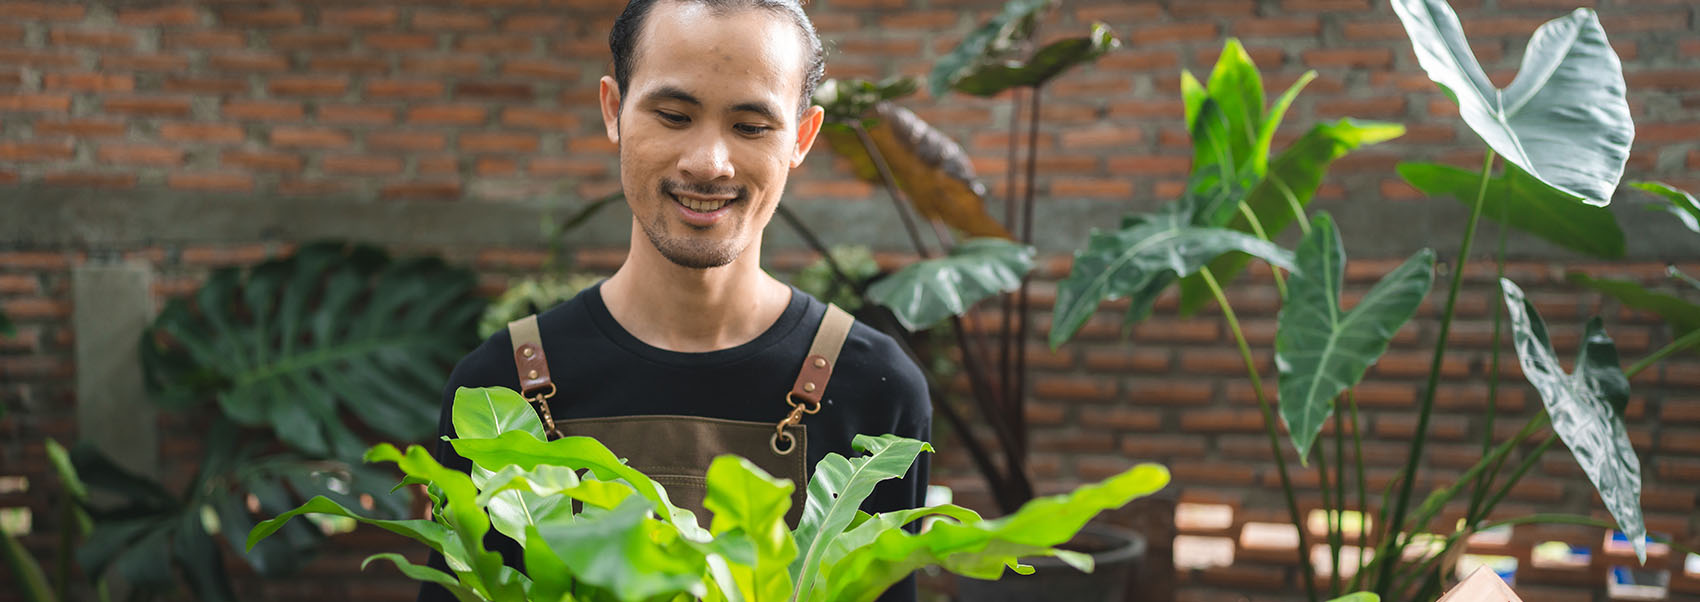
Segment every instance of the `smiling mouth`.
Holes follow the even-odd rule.
[[[670,195],[679,204],[693,211],[704,213],[711,213],[724,207],[732,201],[732,199],[710,200],[698,200],[676,195]]]

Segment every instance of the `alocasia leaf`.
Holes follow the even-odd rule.
[[[967,35],[957,47],[936,62],[928,80],[931,96],[940,98],[960,80],[984,64],[1006,59],[1012,50],[1031,36],[1043,14],[1057,4],[1058,0],[1009,0],[999,13]]]
[[[1297,269],[1288,282],[1288,296],[1278,316],[1274,356],[1279,376],[1279,406],[1302,464],[1306,463],[1310,447],[1334,409],[1334,398],[1360,381],[1367,369],[1379,359],[1398,330],[1412,318],[1432,285],[1434,253],[1426,248],[1383,277],[1349,312],[1340,308],[1346,258],[1338,230],[1328,213],[1318,214],[1312,221],[1310,231],[1301,242],[1296,254]]]
[[[996,61],[982,64],[976,69],[957,80],[953,87],[957,91],[976,96],[990,97],[1015,87],[1038,87],[1078,65],[1089,63],[1122,45],[1103,23],[1093,23],[1090,32],[1087,36],[1058,40],[1042,48],[1026,61]]]
[[[1700,233],[1700,201],[1685,191],[1660,182],[1652,181],[1639,181],[1628,184],[1630,186],[1658,196],[1666,201],[1667,205],[1651,205],[1649,209],[1666,211],[1678,218],[1689,230]]]
[[[1598,257],[1611,259],[1624,257],[1625,237],[1610,209],[1583,203],[1556,189],[1544,185],[1512,164],[1507,164],[1504,175],[1490,178],[1483,199],[1481,216],[1498,221],[1504,216],[1503,224],[1532,234],[1565,248]],[[1444,165],[1417,163],[1401,163],[1396,168],[1401,177],[1417,189],[1430,196],[1449,196],[1467,204],[1473,202],[1481,185],[1479,173]]]
[[[1445,0],[1392,0],[1393,9],[1405,26],[1423,70],[1457,101],[1464,121],[1498,154],[1539,181],[1595,206],[1607,206],[1622,174],[1634,135],[1621,64],[1593,10],[1580,8],[1568,15],[1542,24],[1526,46],[1523,64],[1508,88],[1496,89],[1474,56],[1457,17]]]
[[[1570,282],[1596,290],[1612,297],[1629,307],[1656,313],[1670,325],[1673,338],[1680,338],[1700,328],[1700,306],[1673,295],[1651,291],[1634,281],[1609,279],[1596,279],[1581,273],[1572,273],[1567,276]]]
[[[959,316],[987,297],[1019,288],[1022,278],[1033,269],[1034,248],[998,238],[980,238],[964,241],[955,246],[948,257],[915,262],[876,282],[867,289],[867,298],[891,310],[904,327],[912,332],[927,328],[951,316]]]
[[[714,459],[706,474],[706,494],[703,507],[713,514],[709,532],[717,536],[733,531],[742,531],[755,546],[754,562],[730,566],[730,570],[737,587],[752,601],[781,601],[790,595],[793,585],[789,567],[799,552],[784,518],[791,505],[790,495],[796,486],[789,481],[772,477],[748,460],[734,456],[721,456]]]
[[[1242,45],[1235,39],[1229,38],[1205,85],[1206,92],[1219,110],[1218,116],[1224,135],[1201,141],[1197,135],[1198,118],[1189,119],[1194,136],[1194,172],[1212,163],[1225,163],[1234,169],[1245,168],[1256,174],[1254,166],[1262,166],[1262,161],[1254,160],[1253,153],[1257,148],[1264,119],[1264,92],[1260,73]]]
[[[1644,563],[1646,526],[1639,501],[1641,490],[1641,465],[1627,433],[1623,412],[1629,400],[1629,381],[1619,367],[1618,353],[1597,316],[1588,323],[1573,372],[1567,375],[1552,347],[1545,322],[1515,283],[1502,277],[1501,284],[1522,372],[1539,394],[1556,432],[1568,447]]]
[[[1008,231],[985,210],[985,186],[977,179],[971,158],[961,145],[908,110],[891,102],[878,102],[865,116],[867,137],[891,171],[892,178],[918,213],[927,218],[943,222],[972,236],[1010,238]],[[883,185],[885,181],[853,124],[829,123],[822,127],[822,133],[834,151],[850,160],[856,174],[865,181]]]
[[[794,598],[813,591],[820,576],[820,562],[829,544],[855,519],[859,507],[880,481],[901,477],[907,472],[919,453],[933,450],[929,443],[888,434],[877,437],[859,434],[853,439],[852,448],[868,455],[849,458],[830,452],[817,465],[808,485],[807,501],[798,528],[793,532],[800,555],[789,569],[795,581]]]

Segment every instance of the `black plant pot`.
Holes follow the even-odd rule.
[[[1094,573],[1083,573],[1052,557],[1023,559],[1023,563],[1033,566],[1036,571],[1031,575],[1018,575],[1008,572],[998,582],[963,578],[958,579],[956,599],[962,602],[1024,602],[1045,601],[1068,602],[1127,602],[1132,574],[1136,573],[1146,553],[1146,540],[1142,535],[1121,528],[1093,523],[1087,525],[1071,542],[1059,547],[1090,554],[1096,563]]]

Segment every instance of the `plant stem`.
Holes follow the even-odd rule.
[[[1478,193],[1473,205],[1454,270],[1450,288],[1443,312],[1432,361],[1406,465],[1401,474],[1405,478],[1394,501],[1394,511],[1389,528],[1402,527],[1417,472],[1433,406],[1450,328],[1463,278],[1464,271],[1479,220],[1487,186],[1496,154],[1490,149],[1486,151]],[[1384,595],[1390,592],[1385,588],[1391,585],[1393,562],[1382,564],[1376,592]],[[1390,544],[1384,553],[1402,553],[1402,544],[1396,552]],[[1387,540],[1389,544],[1399,540],[1394,537]]]
[[[1473,514],[1467,517],[1467,524],[1472,524],[1486,517],[1499,502],[1503,500],[1520,480],[1539,460],[1544,453],[1559,439],[1556,432],[1551,434],[1523,459],[1516,470],[1510,475],[1500,490],[1481,507],[1479,514]]]
[[[1308,547],[1305,542],[1305,526],[1300,517],[1292,485],[1281,453],[1274,415],[1264,395],[1258,370],[1247,341],[1228,300],[1208,267],[1201,269],[1199,273],[1220,307],[1237,344],[1248,371],[1255,397],[1259,404],[1279,478],[1293,524],[1298,532],[1298,553],[1301,569],[1301,576],[1309,601],[1317,601],[1317,594],[1314,581],[1315,573],[1310,561]]]
[[[1503,322],[1500,307],[1503,303],[1503,289],[1500,283],[1504,277],[1507,233],[1505,204],[1502,204],[1498,226],[1498,242],[1496,254],[1496,275],[1494,286],[1497,293],[1493,302],[1493,320],[1487,401],[1487,414],[1483,428],[1482,449],[1484,455],[1492,448],[1493,430],[1497,412],[1497,391],[1500,378],[1501,336]],[[1467,515],[1471,517],[1479,516],[1478,510],[1487,489],[1491,487],[1498,475],[1501,465],[1496,465],[1485,477],[1476,481]]]
[[[1336,497],[1334,505],[1333,528],[1336,547],[1343,547],[1345,537],[1343,532],[1346,492],[1345,452],[1344,443],[1346,437],[1343,414],[1337,406],[1335,410],[1335,455]],[[1331,597],[1337,597],[1342,594],[1339,588],[1339,559],[1336,557],[1333,571]]]
[[[849,287],[858,298],[864,296],[865,290],[860,284],[851,279],[837,262],[830,251],[814,232],[807,227],[787,206],[781,204],[776,207],[776,212],[804,241],[808,246],[821,255],[827,266],[841,285]]]
[[[1239,206],[1240,212],[1251,228],[1254,235],[1263,240],[1273,242],[1254,212],[1250,208],[1248,204],[1242,201]],[[1287,291],[1283,277],[1278,267],[1273,264],[1269,265],[1281,299],[1286,299]],[[1304,226],[1308,229],[1308,223]]]
[[[1328,459],[1324,451],[1327,447],[1323,444],[1316,445],[1318,456],[1317,470],[1319,478],[1319,487],[1324,515],[1325,537],[1329,548],[1331,572],[1329,590],[1331,594],[1339,590],[1340,543],[1338,539],[1339,533],[1334,526],[1336,513],[1330,507],[1331,493],[1344,487],[1344,482],[1330,483],[1328,475]],[[1309,520],[1306,516],[1307,522],[1302,528],[1308,530]],[[1336,480],[1341,475],[1337,471]]]
[[[1700,329],[1697,329],[1675,340],[1644,358],[1625,370],[1626,377],[1632,377],[1648,368],[1669,355],[1700,343]]]
[[[1012,420],[1017,426],[1018,453],[1025,457],[1028,447],[1027,432],[1024,408],[1026,375],[1027,338],[1031,273],[1022,277],[1017,304],[1015,336],[1015,367],[1009,378],[1014,382],[1007,400]],[[1031,104],[1029,111],[1029,129],[1021,231],[1021,241],[1023,245],[1032,245],[1035,203],[1037,139],[1041,113],[1042,88],[1034,87],[1029,92]]]
[[[1020,98],[1022,88],[1016,87],[1010,91],[1010,116],[1008,130],[1008,154],[1006,166],[1005,213],[1004,225],[1012,233],[1016,230],[1018,217],[1016,188],[1017,184],[1018,150],[1018,135],[1022,105]],[[999,374],[1007,380],[1012,361],[1012,340],[1009,334],[1014,331],[1012,320],[1014,311],[1015,294],[1001,294],[1001,309],[1002,327],[1000,339]]]
[[[929,258],[931,254],[924,244],[908,208],[912,205],[898,186],[888,164],[864,127],[859,123],[852,123],[851,126],[876,168],[912,243],[920,257]]]
[[[1369,534],[1375,526],[1370,523],[1368,518],[1370,514],[1367,504],[1367,483],[1359,417],[1354,387],[1346,393],[1351,414],[1350,421],[1353,426],[1354,458],[1358,488],[1358,506],[1360,510],[1360,523],[1358,541],[1359,550],[1358,557],[1358,568],[1347,591],[1356,591],[1365,567],[1365,556],[1364,549],[1369,545]]]
[[[976,397],[982,400],[981,408],[1001,445],[1006,465],[1005,478],[1009,479],[1011,487],[1022,499],[999,500],[1000,508],[1006,513],[1012,513],[1023,503],[1033,497],[1032,487],[1025,470],[1025,456],[1018,454],[1014,442],[1013,425],[1007,419],[1007,415],[997,413],[998,409],[1006,406],[989,379],[984,378],[984,372],[969,349],[962,321],[959,317],[953,317],[953,324],[958,340],[959,347],[963,349],[963,363],[965,370],[970,371],[970,383],[976,390]],[[975,373],[981,377],[974,378]]]

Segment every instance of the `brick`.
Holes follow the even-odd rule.
[[[529,84],[514,82],[462,82],[455,85],[453,89],[454,96],[458,98],[471,99],[509,100],[523,101],[532,99],[533,91]]]
[[[380,74],[388,71],[390,66],[387,58],[376,56],[344,55],[340,56],[316,56],[309,61],[309,72],[339,72],[373,74]]]
[[[1087,453],[1102,453],[1115,451],[1116,447],[1115,437],[1112,433],[1044,430],[1033,433],[1031,440],[1032,450],[1042,452]]]
[[[304,163],[301,156],[288,153],[260,150],[228,150],[220,155],[220,163],[224,166],[266,171],[282,171],[293,172],[300,171]]]
[[[456,45],[456,49],[463,52],[476,53],[506,53],[515,54],[531,52],[535,45],[534,39],[528,36],[509,34],[471,34],[462,36]]]
[[[437,10],[417,10],[412,16],[412,24],[415,29],[428,30],[453,30],[464,31],[487,30],[491,25],[490,18],[481,12]]]
[[[313,31],[291,31],[274,33],[268,36],[268,46],[273,50],[291,51],[295,50],[324,51],[339,51],[346,50],[352,43],[352,37],[349,33],[337,32]]]
[[[62,319],[70,316],[71,310],[70,303],[65,300],[34,297],[36,298],[17,298],[4,301],[0,306],[11,319],[29,320],[40,319]]]
[[[1250,486],[1256,483],[1257,470],[1248,466],[1215,462],[1187,461],[1174,461],[1169,467],[1175,482]]]
[[[321,158],[320,167],[325,173],[336,174],[375,175],[393,175],[401,173],[403,166],[401,159],[393,156],[353,155],[331,155]]]
[[[183,161],[184,152],[180,148],[141,144],[113,144],[109,143],[100,145],[96,155],[97,160],[103,163],[126,165],[157,166],[171,166],[180,165]]]
[[[258,52],[246,52],[242,53],[215,53],[208,57],[207,66],[214,70],[245,72],[266,72],[270,73],[283,72],[289,70],[289,63],[287,57],[280,53]]]
[[[420,80],[392,80],[368,80],[366,86],[366,93],[369,97],[378,98],[428,98],[440,96],[444,93],[443,83],[438,81]]]
[[[467,132],[462,134],[459,139],[459,148],[462,152],[481,153],[522,152],[533,152],[537,150],[538,137],[534,134],[515,132]]]
[[[610,172],[606,161],[598,160],[577,159],[568,157],[540,157],[531,160],[526,168],[529,175],[544,177],[593,177],[606,175]],[[793,188],[793,193],[803,197],[813,195],[802,195],[799,188]],[[803,182],[795,182],[792,186],[801,187]],[[833,198],[856,198],[837,196]]]
[[[0,64],[16,66],[64,68],[80,68],[83,62],[78,54],[62,52],[9,49],[0,49]]]
[[[1317,49],[1304,51],[1301,56],[1305,65],[1315,68],[1342,67],[1367,68],[1391,68],[1393,58],[1391,50],[1384,48],[1332,48],[1330,49]]]
[[[1292,17],[1276,18],[1267,18],[1242,20],[1233,22],[1231,30],[1234,35],[1245,37],[1316,37],[1320,32],[1321,28],[1319,20],[1315,17]]]
[[[431,132],[407,131],[396,131],[394,132],[373,132],[365,136],[365,145],[370,150],[438,151],[446,147],[445,136],[439,133]]]
[[[1626,84],[1633,90],[1652,89],[1685,90],[1693,89],[1700,86],[1700,70],[1667,69],[1629,71],[1624,74]]]
[[[460,183],[453,181],[421,181],[392,184],[384,186],[380,191],[380,197],[391,200],[412,199],[451,199],[458,198],[461,193]]]
[[[390,124],[396,121],[396,109],[390,107],[350,104],[330,104],[317,106],[316,115],[320,123],[333,124]]]
[[[100,64],[103,69],[109,71],[152,71],[173,72],[187,69],[188,59],[184,55],[168,54],[133,54],[129,55],[105,55],[101,57]]]
[[[1132,182],[1128,180],[1119,178],[1070,178],[1051,181],[1050,192],[1055,197],[1118,198],[1124,198],[1132,196]]]
[[[41,294],[41,285],[39,277],[33,274],[0,274],[0,294],[18,296],[32,296]]]
[[[34,135],[38,137],[48,137],[65,135],[86,138],[121,136],[127,132],[126,122],[106,119],[68,119],[64,120],[47,121],[39,120],[33,124]]]
[[[222,11],[219,15],[219,19],[222,24],[240,27],[277,27],[301,25],[303,21],[300,9],[292,7],[275,7],[258,9],[234,9]]]
[[[569,28],[569,20],[561,15],[542,13],[519,13],[509,15],[502,20],[501,26],[504,31],[519,33],[537,33],[552,34]]]
[[[1265,46],[1250,46],[1245,49],[1255,66],[1265,70],[1279,67],[1285,64],[1285,52],[1282,48]],[[1202,66],[1213,65],[1219,60],[1221,49],[1213,47],[1206,47],[1195,52],[1195,64]],[[1266,83],[1267,90],[1279,90],[1273,86]]]
[[[500,73],[504,76],[534,79],[543,79],[563,81],[572,81],[578,79],[581,72],[578,66],[561,62],[531,59],[514,59],[503,62]]]
[[[1082,377],[1071,377],[1040,375],[1032,379],[1032,394],[1039,398],[1057,400],[1078,400],[1101,401],[1108,400],[1114,397],[1116,386],[1115,381],[1111,379]]]
[[[181,254],[181,259],[185,264],[206,267],[223,267],[255,264],[273,257],[277,254],[268,244],[251,244],[247,245],[226,247],[193,247],[184,249]]]
[[[184,26],[200,24],[201,16],[197,8],[191,5],[141,8],[126,8],[117,10],[117,20],[120,25],[136,27]]]
[[[171,174],[167,180],[167,185],[171,188],[181,190],[215,191],[222,192],[245,192],[253,189],[253,179],[251,175],[246,173],[222,172],[180,172]]]
[[[285,121],[300,120],[305,114],[301,103],[288,101],[270,101],[246,100],[244,101],[227,101],[221,106],[221,111],[224,116],[240,120],[271,121]]]
[[[177,97],[158,97],[132,96],[130,97],[109,97],[104,100],[103,107],[107,112],[144,116],[156,116],[179,117],[187,116],[191,110],[189,98]]]
[[[248,93],[250,85],[247,77],[200,77],[170,76],[163,83],[163,89],[168,92],[181,92],[193,94],[216,95],[231,95]]]
[[[209,143],[234,143],[243,141],[246,137],[243,129],[238,125],[223,123],[166,123],[160,125],[159,132],[162,139],[177,141]]]
[[[505,156],[501,157],[484,156],[477,159],[474,165],[474,172],[480,176],[505,176],[518,174],[518,161],[512,157]]]
[[[1256,0],[1196,0],[1192,2],[1168,4],[1168,9],[1171,16],[1178,19],[1191,19],[1201,17],[1226,17],[1241,18],[1254,16],[1256,9]]]
[[[397,20],[398,10],[393,7],[374,6],[370,7],[331,9],[325,9],[320,12],[320,25],[326,26],[361,27],[382,27],[394,25]]]
[[[348,89],[348,78],[339,76],[290,76],[273,78],[268,83],[268,91],[272,94],[282,96],[334,96],[343,94]]]
[[[12,95],[0,95],[0,112],[41,112],[64,113],[70,112],[71,96],[64,94],[25,93]]]
[[[1264,431],[1262,415],[1256,410],[1224,409],[1199,409],[1180,412],[1180,430],[1189,433],[1222,433],[1231,432],[1252,433]]]
[[[161,46],[168,49],[239,49],[247,46],[247,41],[243,32],[230,30],[196,30],[194,31],[179,31],[163,32],[160,36]]]
[[[135,44],[135,39],[130,33],[118,30],[77,28],[78,29],[65,29],[55,28],[50,32],[49,41],[53,46],[71,46],[118,50],[133,48]]]
[[[49,161],[70,159],[74,153],[74,144],[69,140],[8,140],[0,142],[0,161]]]
[[[429,56],[411,56],[404,59],[401,66],[401,70],[412,74],[439,76],[471,76],[479,74],[483,69],[483,61],[479,56],[465,55],[431,55]]]
[[[1128,34],[1129,39],[1139,40],[1142,45],[1160,44],[1167,42],[1191,42],[1212,41],[1218,38],[1219,32],[1216,24],[1207,22],[1194,22],[1192,23],[1174,23],[1162,25],[1133,28],[1132,32]]]
[[[42,178],[43,183],[54,186],[88,188],[111,189],[125,189],[134,188],[136,181],[136,176],[132,173],[123,173],[80,171],[60,171],[44,174]]]
[[[1135,404],[1144,405],[1204,405],[1209,403],[1213,396],[1213,385],[1208,382],[1195,382],[1168,380],[1161,381],[1135,381],[1129,384],[1126,398]]]
[[[61,2],[29,2],[0,2],[0,14],[5,14],[10,19],[69,21],[82,20],[85,14],[85,7],[81,5]]]
[[[366,35],[362,38],[364,46],[368,49],[394,51],[414,51],[435,49],[438,45],[436,36],[429,34],[407,33],[375,32]]]
[[[1107,159],[1106,166],[1112,173],[1127,174],[1155,174],[1184,175],[1190,172],[1192,157],[1140,155],[1138,156],[1112,156]]]
[[[501,121],[504,126],[528,128],[543,130],[568,130],[578,127],[580,120],[576,115],[566,111],[521,107],[510,107],[503,110],[501,114]]]
[[[1085,356],[1085,367],[1091,372],[1111,372],[1116,371],[1140,373],[1166,373],[1169,368],[1169,359],[1167,350],[1142,349],[1138,350],[1110,349],[1099,350],[1089,349]]]
[[[1158,460],[1168,460],[1174,458],[1190,458],[1203,457],[1208,450],[1203,438],[1194,436],[1159,434],[1124,436],[1121,441],[1121,451],[1135,461]]]
[[[49,90],[67,90],[89,92],[128,92],[134,90],[134,77],[127,74],[105,74],[93,72],[80,72],[78,73],[44,73],[42,77],[42,88]]]
[[[487,113],[486,108],[475,105],[453,104],[418,105],[410,109],[407,114],[407,121],[413,123],[447,125],[478,125],[485,122]]]
[[[1281,5],[1282,10],[1293,12],[1321,12],[1326,13],[1359,12],[1369,11],[1371,4],[1370,0],[1282,0]]]
[[[40,271],[64,271],[68,269],[75,263],[80,263],[80,260],[74,260],[74,256],[65,252],[49,251],[0,251],[0,268],[10,269]]]
[[[1096,428],[1105,428],[1124,431],[1154,431],[1160,429],[1162,422],[1162,416],[1160,412],[1148,409],[1123,407],[1082,407],[1079,423]]]
[[[1066,131],[1061,136],[1061,146],[1065,148],[1091,148],[1124,146],[1136,144],[1143,140],[1143,135],[1139,129],[1131,127],[1102,126],[1089,129]]]
[[[307,127],[277,127],[272,130],[270,140],[274,146],[289,147],[339,148],[349,145],[352,140],[346,131],[325,128]]]

